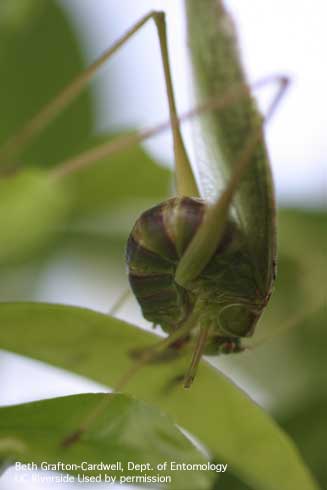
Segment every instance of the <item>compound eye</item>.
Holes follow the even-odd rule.
[[[226,306],[220,311],[219,318],[219,325],[224,334],[239,337],[245,337],[250,336],[253,334],[255,326],[260,315],[261,314],[250,309],[248,305],[240,304],[232,304],[227,306]]]

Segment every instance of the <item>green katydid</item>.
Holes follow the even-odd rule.
[[[257,114],[247,88],[234,46],[234,36],[221,26],[230,20],[221,4],[207,0],[200,4],[193,0],[188,0],[186,4],[190,31],[201,29],[201,33],[193,33],[191,38],[203,39],[192,48],[195,70],[201,76],[197,86],[206,100],[186,117],[216,109],[204,122],[204,126],[214,125],[216,135],[210,135],[208,144],[212,146],[224,142],[221,152],[225,163],[226,188],[214,203],[208,204],[202,199],[198,184],[195,180],[180,130],[170,72],[164,13],[150,12],[137,23],[53,101],[31,120],[20,133],[9,141],[0,152],[1,159],[15,156],[81,91],[99,66],[112,56],[122,45],[150,19],[154,19],[158,32],[167,89],[175,156],[177,197],[143,214],[136,224],[128,243],[128,260],[131,284],[146,317],[162,326],[170,335],[144,356],[141,362],[147,362],[167,347],[173,350],[195,340],[194,354],[185,381],[186,387],[191,384],[202,353],[236,352],[242,350],[239,338],[250,335],[269,298],[275,274],[275,234],[273,193],[269,165],[262,134],[262,122]],[[90,164],[98,158],[140,141],[166,128],[164,124],[159,127],[142,132],[93,150],[58,165],[51,173],[52,178],[59,179]],[[281,85],[266,118],[270,116],[285,89],[287,82],[283,77],[271,77]]]

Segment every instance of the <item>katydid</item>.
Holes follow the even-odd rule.
[[[131,286],[146,318],[161,327],[168,333],[168,337],[140,356],[139,365],[149,362],[164,350],[178,351],[186,345],[194,344],[193,355],[183,386],[190,387],[202,354],[242,352],[241,338],[252,335],[256,324],[269,300],[275,276],[276,257],[274,196],[269,163],[263,139],[262,120],[258,115],[246,84],[235,46],[235,34],[231,31],[229,18],[220,2],[187,0],[186,5],[190,34],[192,54],[197,91],[203,101],[191,112],[178,117],[170,69],[164,12],[151,12],[138,22],[82,74],[52,101],[0,150],[0,160],[16,157],[83,89],[98,67],[106,61],[148,21],[153,19],[157,28],[167,91],[171,127],[173,134],[176,176],[176,196],[143,213],[134,226],[127,244],[127,260]],[[220,147],[226,182],[223,192],[213,201],[207,201],[195,179],[180,129],[180,120],[205,113],[203,125],[207,133],[214,128],[214,133],[205,136],[207,145]],[[51,178],[60,179],[93,163],[98,158],[127,147],[166,129],[165,123],[159,126],[102,146],[57,165],[50,173]],[[278,83],[279,89],[268,110],[265,121],[269,119],[286,88],[288,80],[284,77],[274,76],[260,82],[258,86],[273,82]],[[96,416],[90,413],[90,418],[79,431],[67,438],[65,446],[74,442]]]

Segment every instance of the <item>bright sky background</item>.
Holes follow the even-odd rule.
[[[326,107],[327,68],[326,61],[327,33],[326,27],[327,9],[325,0],[250,0],[229,0],[225,3],[231,8],[240,31],[241,47],[250,81],[274,73],[288,74],[293,81],[290,93],[267,130],[268,141],[279,199],[299,205],[305,202],[314,205],[326,205],[327,182],[326,171],[327,140],[326,135],[327,122]],[[113,102],[106,97],[106,76],[98,78],[101,97],[99,104],[100,113],[99,128],[107,127],[107,113],[114,111],[114,121],[117,126],[139,126],[150,125],[168,117],[167,108],[157,42],[153,26],[148,26],[102,71],[108,74],[112,65],[117,86],[117,96]],[[174,54],[173,73],[177,89],[179,111],[191,108],[187,90],[187,70],[185,64],[185,33],[181,11],[181,2],[153,0],[61,0],[62,4],[75,16],[76,24],[82,34],[90,61],[108,46],[137,20],[151,9],[167,9],[170,49]],[[49,386],[47,397],[98,389],[94,383],[88,383],[83,379],[65,374],[56,369],[45,369],[35,362],[29,362],[5,355],[1,360],[2,403],[16,403],[44,396],[44,385]],[[171,160],[170,139],[168,134],[147,145],[163,160]],[[0,481],[0,490],[56,488],[52,486],[18,483],[13,480],[12,473],[8,472],[6,477]],[[72,488],[63,484],[60,488]]]

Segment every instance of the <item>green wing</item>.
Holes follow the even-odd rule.
[[[193,82],[196,99],[204,100],[212,96],[222,97],[232,87],[245,82],[245,77],[239,57],[236,35],[233,23],[220,0],[185,0],[189,44],[193,70]],[[234,209],[235,217],[247,237],[249,250],[252,257],[258,286],[264,291],[268,290],[272,282],[276,249],[275,212],[274,193],[270,166],[264,139],[262,139],[253,154],[251,165],[238,191],[234,201]],[[217,197],[218,180],[225,182],[233,171],[234,166],[253,131],[261,122],[261,118],[251,97],[242,97],[238,101],[221,110],[205,114],[201,119],[196,141],[200,146],[194,150],[202,154],[196,163],[200,168],[200,185],[202,192],[207,198]]]

